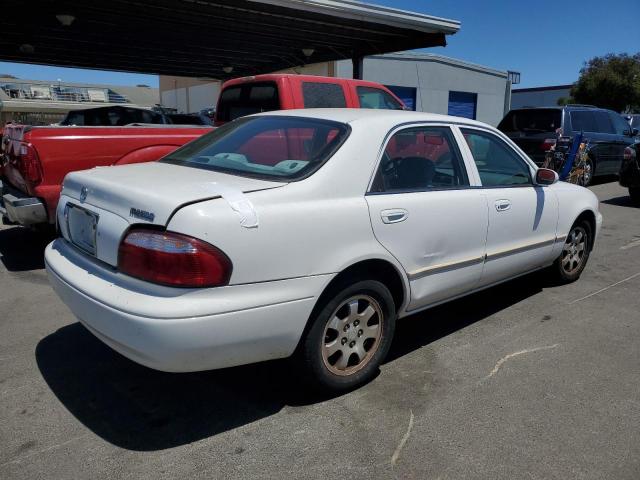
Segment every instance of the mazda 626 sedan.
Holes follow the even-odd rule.
[[[396,319],[545,267],[562,282],[576,281],[585,267],[601,223],[596,196],[587,189],[558,181],[554,171],[540,169],[515,145],[495,128],[465,119],[414,112],[336,109],[273,112],[241,118],[191,142],[157,162],[96,169],[67,175],[56,217],[61,236],[46,248],[46,267],[56,292],[92,334],[128,358],[155,369],[176,372],[204,370],[288,357],[302,378],[323,389],[344,390],[371,380],[390,347]]]

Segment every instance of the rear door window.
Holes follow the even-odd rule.
[[[614,112],[609,112],[615,131],[616,135],[624,135],[624,131],[629,131],[630,127],[629,123],[622,117],[618,114]]]
[[[343,87],[339,84],[319,82],[302,82],[302,89],[304,108],[346,108],[346,101]]]
[[[615,134],[615,129],[608,112],[604,111],[595,111],[594,116],[596,124],[597,132],[611,134]]]
[[[373,192],[423,191],[431,189],[439,189],[458,188],[469,185],[468,179],[462,158],[451,131],[448,127],[412,127],[395,133],[389,140],[384,151],[381,162],[372,187]]]
[[[280,108],[280,104],[277,85],[273,82],[258,82],[241,85],[236,85],[225,88],[221,93],[217,109],[217,116],[218,120],[226,122],[231,121],[243,116],[261,112],[277,110]]]
[[[597,132],[597,127],[595,119],[593,112],[589,111],[573,111],[570,113],[572,126],[573,131],[578,132],[582,131],[585,132]]]
[[[374,87],[358,86],[356,90],[359,100],[360,108],[379,109],[402,110],[403,106],[392,96],[383,90]]]

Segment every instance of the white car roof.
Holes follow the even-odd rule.
[[[422,112],[397,110],[370,109],[348,108],[318,108],[314,109],[304,109],[282,110],[259,113],[257,116],[295,116],[331,120],[346,123],[352,123],[367,119],[381,121],[387,121],[391,124],[398,124],[406,122],[437,122],[461,124],[487,127],[487,124],[466,118]]]

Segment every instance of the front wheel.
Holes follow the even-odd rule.
[[[566,239],[561,252],[551,268],[554,277],[562,283],[570,283],[576,281],[580,276],[586,266],[590,254],[591,246],[591,226],[587,221],[581,220],[573,225]]]
[[[337,288],[317,307],[312,315],[310,328],[302,343],[299,353],[294,359],[300,369],[304,380],[314,388],[336,392],[350,390],[367,382],[375,376],[381,363],[387,355],[395,329],[396,313],[392,295],[384,284],[374,280],[362,280],[341,288]]]

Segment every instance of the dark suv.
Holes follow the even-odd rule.
[[[511,110],[498,125],[498,129],[508,135],[538,165],[542,165],[547,151],[555,144],[557,151],[568,151],[575,134],[581,132],[589,142],[589,162],[585,176],[585,185],[589,184],[594,176],[618,174],[624,155],[625,148],[634,143],[632,132],[628,123],[616,112],[595,107],[578,105],[569,105],[564,107],[527,108]]]

